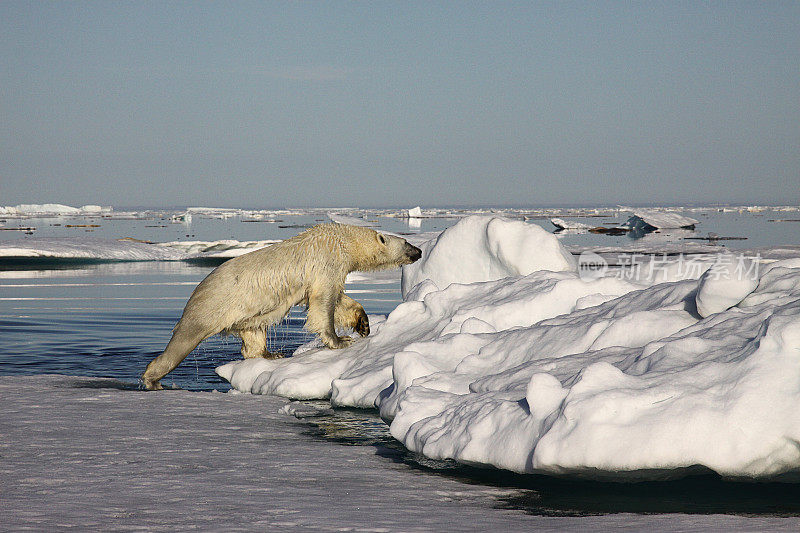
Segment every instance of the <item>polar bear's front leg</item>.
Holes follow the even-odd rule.
[[[342,292],[336,305],[334,315],[334,327],[347,328],[352,329],[362,337],[368,336],[370,332],[369,320],[363,308],[363,306]]]
[[[306,329],[311,332],[319,335],[323,343],[330,349],[338,349],[348,347],[352,342],[351,337],[340,337],[336,334],[334,317],[336,305],[343,290],[337,287],[326,287],[310,291],[308,302]]]

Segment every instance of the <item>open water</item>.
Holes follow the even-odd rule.
[[[163,350],[192,290],[216,265],[173,261],[107,262],[90,260],[43,259],[21,262],[0,257],[0,374],[29,374],[52,373],[116,378],[136,383],[146,364]],[[102,216],[9,218],[0,220],[0,245],[21,242],[34,243],[43,238],[65,238],[82,240],[131,238],[156,242],[285,239],[309,226],[329,219],[325,210],[284,211],[255,216],[251,212],[195,213],[189,222],[177,222],[172,218],[183,211],[137,209],[129,212],[116,210]],[[661,242],[683,242],[712,233],[745,239],[718,241],[730,249],[771,247],[797,244],[799,211],[752,210],[712,208],[699,211],[687,210],[685,214],[701,221],[694,232],[655,234],[637,240],[628,235],[564,234],[561,241],[568,246],[627,246],[641,241],[657,252]],[[236,338],[214,337],[204,342],[165,380],[165,384],[192,390],[228,390],[228,384],[216,376],[213,368],[239,357],[239,342]],[[408,235],[442,231],[470,210],[431,210],[434,216],[416,221],[389,216],[397,212],[352,210],[344,212],[380,229]],[[513,216],[555,231],[547,216],[553,215],[594,225],[610,226],[624,222],[628,214],[612,208],[575,210],[501,210],[501,214]],[[363,304],[368,314],[387,314],[400,302],[399,275],[374,282],[348,285],[347,291]],[[270,337],[271,348],[287,355],[310,338],[302,329],[302,310],[295,308],[285,322],[274,329]],[[489,209],[471,210],[487,214]]]

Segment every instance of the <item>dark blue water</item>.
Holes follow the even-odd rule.
[[[33,271],[0,271],[0,374],[37,374],[48,373],[115,378],[136,384],[148,362],[161,353],[194,287],[211,271],[213,267],[197,267],[181,263],[92,264],[83,268]],[[228,390],[228,384],[214,373],[215,367],[241,358],[238,338],[215,336],[204,342],[174,371],[164,379],[164,385],[191,390]],[[271,331],[269,337],[270,350],[289,355],[300,345],[312,338],[302,329],[304,317],[300,309],[294,309],[286,320]],[[348,285],[369,313],[387,314],[399,302],[399,287],[394,283],[386,285]]]
[[[77,375],[111,377],[136,383],[146,364],[162,351],[193,289],[214,267],[180,262],[150,262],[104,263],[57,259],[36,262],[0,260],[0,374],[33,374],[49,372]],[[241,241],[286,238],[311,225],[328,220],[324,209],[275,216],[270,223],[246,214],[223,219],[195,215],[189,224],[171,222],[172,212],[148,211],[120,218],[94,217],[49,217],[0,220],[4,228],[35,227],[33,234],[5,230],[0,237],[6,243],[56,237],[116,239],[126,237],[157,241],[237,239]],[[731,249],[797,244],[797,211],[723,211],[708,209],[701,212],[689,211],[683,213],[701,221],[695,234],[701,236],[710,231],[725,236],[742,236],[744,240],[723,241]],[[201,344],[184,362],[164,380],[164,384],[194,390],[227,389],[229,385],[214,374],[213,368],[240,357],[238,339],[214,337]],[[356,211],[348,213],[382,229],[405,234],[443,230],[460,220],[440,210],[436,216],[415,221],[385,216],[386,212]],[[371,314],[387,314],[400,302],[399,287],[394,283],[348,287]],[[270,350],[288,354],[310,338],[302,329],[303,317],[298,309],[270,335]],[[630,235],[616,236],[585,234],[559,236],[564,244],[582,246],[618,246],[633,241]],[[593,216],[559,216],[593,225],[611,226],[623,222],[628,214],[612,210]],[[547,214],[523,215],[532,223],[554,231]],[[90,229],[75,224],[92,224]],[[520,219],[522,212],[512,213]]]

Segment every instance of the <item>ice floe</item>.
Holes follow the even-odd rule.
[[[111,212],[113,208],[96,205],[85,205],[81,207],[75,207],[59,204],[22,204],[15,206],[0,206],[0,216],[15,217],[52,216],[63,216],[98,215]]]
[[[327,215],[330,220],[335,223],[359,226],[369,227],[373,227],[377,225],[377,224],[364,219],[338,213],[332,212],[328,212]]]
[[[741,263],[712,255],[695,257],[689,269],[684,258],[661,257],[647,276],[641,269],[628,276],[624,268],[610,268],[598,276],[582,276],[567,251],[548,232],[520,227],[516,222],[485,216],[464,219],[424,246],[424,260],[403,270],[405,300],[383,322],[374,317],[373,334],[341,351],[309,347],[288,359],[235,361],[216,370],[238,390],[298,398],[329,398],[334,405],[377,408],[390,425],[392,435],[410,449],[430,457],[531,473],[569,474],[592,478],[641,479],[679,476],[699,465],[731,478],[778,478],[800,474],[800,326],[800,258],[764,264],[751,257]]]
[[[636,209],[624,225],[632,230],[674,229],[685,228],[693,228],[700,222],[696,219],[665,210],[645,209]]]
[[[567,221],[563,219],[554,217],[549,219],[552,224],[558,229],[565,230],[588,230],[594,227],[580,222],[572,221]]]
[[[109,261],[180,261],[204,259],[224,259],[234,257],[273,244],[276,240],[254,241],[220,240],[216,241],[179,241],[160,243],[145,242],[132,239],[100,239],[80,237],[78,238],[40,238],[0,242],[0,263],[4,262],[30,260]]]

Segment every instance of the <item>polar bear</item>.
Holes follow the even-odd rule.
[[[149,390],[161,389],[159,380],[172,370],[203,340],[217,333],[237,335],[242,341],[241,355],[246,358],[276,356],[266,351],[266,329],[284,319],[292,306],[301,304],[307,307],[306,330],[319,335],[326,347],[333,349],[345,348],[353,341],[350,337],[338,337],[335,327],[352,328],[363,337],[369,335],[369,325],[366,313],[360,304],[344,294],[345,278],[351,271],[369,271],[393,268],[412,263],[421,257],[421,250],[402,238],[380,233],[365,227],[329,223],[315,226],[292,238],[229,260],[212,271],[194,290],[164,352],[149,363],[142,377],[145,387]]]

